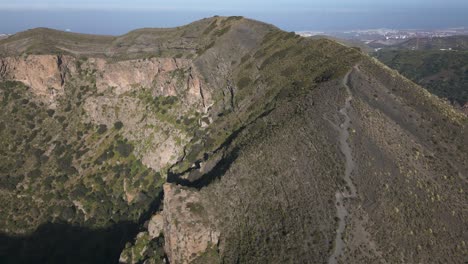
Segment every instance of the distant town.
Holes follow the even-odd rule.
[[[385,29],[371,29],[361,30],[339,31],[324,32],[312,31],[300,31],[296,33],[302,36],[309,37],[311,36],[324,35],[344,39],[358,40],[367,44],[378,41],[379,43],[390,45],[398,43],[411,38],[426,38],[447,37],[457,35],[468,35],[468,28],[464,27],[454,28],[436,30],[425,30],[409,29],[405,30]]]

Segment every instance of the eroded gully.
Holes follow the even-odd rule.
[[[349,129],[351,124],[351,120],[348,114],[351,107],[352,96],[350,87],[348,85],[348,81],[351,71],[344,76],[343,81],[343,85],[346,90],[347,96],[344,107],[340,109],[340,113],[344,118],[344,122],[339,127],[339,136],[340,148],[345,158],[345,172],[344,176],[345,186],[344,190],[338,190],[335,194],[336,199],[335,203],[337,211],[338,223],[338,227],[336,231],[336,235],[333,254],[330,257],[328,263],[331,264],[337,264],[339,257],[344,253],[345,244],[343,239],[343,235],[346,225],[346,219],[349,214],[344,204],[345,200],[357,197],[356,188],[351,179],[351,174],[355,167],[355,163],[353,159],[351,147],[348,142],[349,136]]]

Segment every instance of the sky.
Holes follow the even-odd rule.
[[[288,31],[312,30],[323,31],[378,28],[397,28],[401,29],[416,28],[427,29],[468,26],[468,0],[310,0],[194,0],[167,0],[163,1],[153,0],[83,0],[79,1],[61,0],[0,0],[0,33],[13,33],[35,27],[47,27],[78,32],[105,34],[122,34],[136,28],[145,27],[169,27],[182,25],[198,19],[215,15],[240,15],[268,22]]]
[[[461,8],[468,8],[468,1],[464,0],[325,0],[256,0],[232,0],[228,1],[210,0],[167,0],[163,1],[151,0],[83,0],[79,1],[61,0],[0,0],[0,9],[86,9],[114,10],[118,9],[149,10],[147,9],[159,10],[187,10],[198,11],[202,10],[223,11],[242,11],[248,9],[255,11],[271,12],[295,11],[302,10],[327,9],[342,10],[351,9],[374,8],[392,7],[407,8],[413,7],[420,8],[427,7],[438,8],[442,7]]]

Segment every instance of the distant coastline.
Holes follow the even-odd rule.
[[[306,31],[310,30],[319,32],[346,31],[357,29],[383,28],[400,29],[416,28],[430,30],[464,26],[468,28],[468,8],[440,8],[410,9],[401,9],[352,10],[345,12],[338,10],[322,10],[280,11],[273,13],[249,10],[220,12],[216,10],[192,11],[183,10],[157,11],[134,11],[115,10],[111,11],[91,10],[14,10],[0,9],[0,33],[11,34],[36,27],[46,27],[61,30],[72,29],[73,32],[94,34],[115,35],[124,34],[134,29],[148,27],[173,27],[185,25],[195,20],[216,15],[239,15],[273,24],[287,31]],[[426,19],[429,17],[437,17],[437,19]],[[346,21],[345,28],[343,28],[343,21]]]

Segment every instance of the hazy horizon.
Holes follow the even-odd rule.
[[[78,4],[72,4],[63,0],[36,1],[28,0],[18,0],[13,3],[0,0],[0,33],[10,34],[38,27],[46,27],[83,33],[116,35],[123,34],[131,30],[144,27],[172,27],[184,25],[196,20],[217,15],[226,16],[239,15],[269,23],[288,31],[326,31],[381,28],[404,29],[441,29],[457,27],[468,27],[468,1],[455,0],[443,1],[439,0],[425,1],[415,0],[410,2],[402,0],[394,1],[385,0],[378,3],[368,0],[356,2],[341,0],[330,0],[325,3],[318,1],[293,0],[289,2],[282,0],[271,3],[267,1],[251,1],[241,0],[234,3],[226,2],[219,3],[212,0],[202,0],[195,3],[182,0],[171,1],[170,5],[164,5],[145,0],[134,0],[131,5],[125,2],[104,0],[98,1],[82,1]]]

